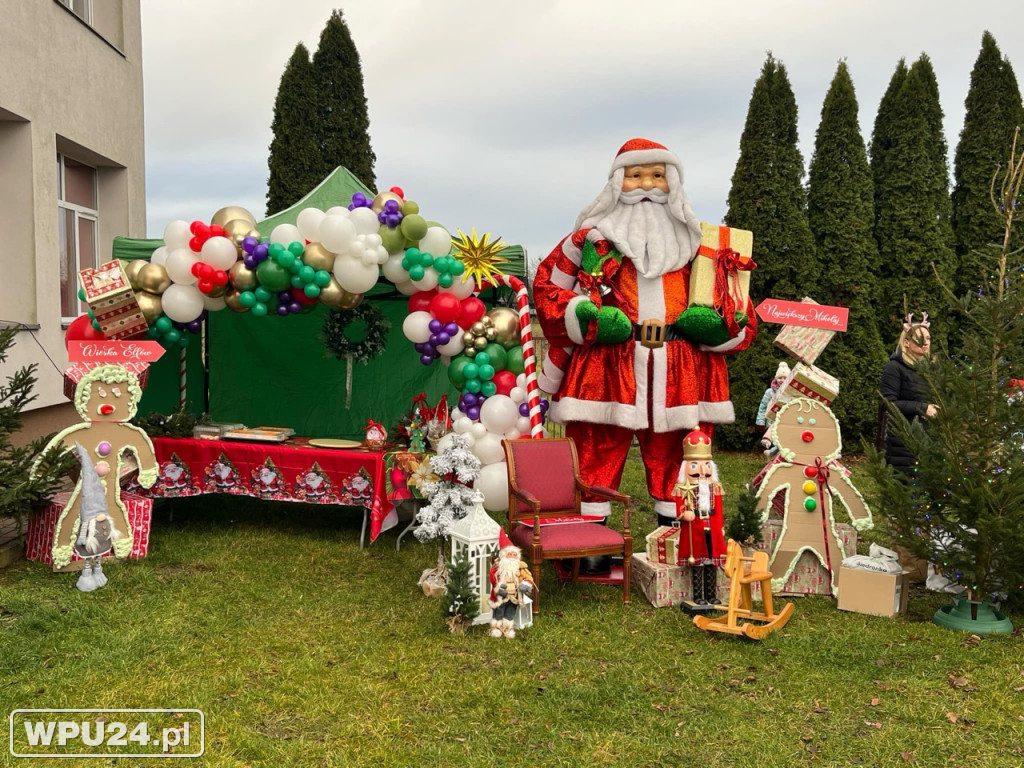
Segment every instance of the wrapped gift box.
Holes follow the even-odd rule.
[[[728,289],[734,292],[737,311],[744,312],[748,301],[751,271],[753,267],[752,254],[753,232],[701,222],[702,240],[691,266],[689,306],[720,307],[725,298],[716,294],[717,255],[721,250],[730,249],[739,254],[739,266],[727,271]]]
[[[646,554],[638,553],[632,556],[631,565],[631,583],[642,592],[654,607],[668,607],[679,606],[683,600],[690,600],[692,596],[692,569],[688,566],[678,566],[652,562]],[[720,569],[715,587],[717,596],[724,605],[728,600],[728,583]]]
[[[812,365],[797,363],[792,369],[789,376],[778,389],[775,397],[766,413],[767,420],[774,421],[775,417],[784,405],[793,399],[802,397],[816,400],[826,405],[830,405],[839,392],[839,380],[831,375]]]
[[[774,341],[774,345],[792,355],[807,365],[812,365],[834,336],[835,331],[818,328],[790,325],[785,325]],[[807,296],[801,302],[813,304],[818,304]]]
[[[831,580],[826,567],[810,552],[805,551],[800,556],[783,589],[778,591],[778,595],[827,595],[831,593]],[[856,554],[857,536],[856,530],[850,525],[837,523],[836,527],[843,549],[843,553],[831,553],[831,561],[834,569],[839,569],[843,558]],[[769,519],[763,526],[762,531],[764,540],[759,548],[771,554],[782,530],[783,524],[782,519]],[[781,578],[783,571],[787,564],[773,563],[771,568],[775,578]],[[759,600],[759,586],[754,584],[754,597]]]
[[[64,371],[63,377],[64,383],[64,395],[73,402],[77,385],[88,371],[108,363],[92,362],[76,362]],[[140,387],[145,388],[148,382],[149,372],[149,363],[128,361],[116,364],[135,374],[138,378]]]
[[[670,564],[677,565],[678,551],[678,539],[680,527],[660,526],[646,536],[646,555],[651,563]]]
[[[118,339],[131,338],[147,331],[148,325],[125,273],[122,264],[119,260],[113,260],[95,268],[82,269],[79,273],[79,279],[85,295],[85,300],[89,306],[106,339]]]
[[[39,562],[52,566],[53,562],[52,550],[54,534],[59,517],[69,500],[72,493],[66,492],[56,495],[48,507],[35,511],[30,520],[26,533],[26,549],[25,556],[27,560]],[[126,510],[128,521],[133,533],[133,545],[128,557],[132,559],[140,559],[146,556],[148,552],[152,513],[152,500],[131,493],[123,492],[121,498]],[[71,563],[64,568],[54,570],[69,571],[81,570],[82,558],[73,551]],[[113,554],[105,555],[103,560],[113,559]]]

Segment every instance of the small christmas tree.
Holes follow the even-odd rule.
[[[726,529],[726,536],[736,541],[744,547],[752,548],[761,543],[763,539],[761,513],[757,509],[757,496],[749,485],[745,485],[743,492],[738,496],[736,513],[730,517]]]
[[[36,382],[36,364],[16,370],[13,375],[7,377],[6,385],[0,385],[0,518],[15,518],[21,525],[25,516],[33,506],[45,504],[50,496],[57,490],[60,480],[77,463],[73,455],[56,447],[40,455],[52,435],[47,435],[25,446],[15,447],[10,438],[22,428],[21,411],[36,398],[32,391]],[[6,363],[8,351],[13,344],[18,328],[0,329],[0,364]]]
[[[957,317],[956,355],[941,354],[917,364],[926,385],[928,400],[938,406],[937,414],[925,424],[908,422],[895,408],[890,408],[890,421],[916,460],[915,473],[901,481],[875,452],[872,463],[880,495],[901,544],[916,555],[932,562],[948,578],[966,588],[969,601],[984,601],[1005,594],[1020,601],[1024,595],[1024,528],[1021,524],[1021,511],[1024,506],[1024,403],[1018,402],[1016,380],[1024,377],[1024,252],[1010,248],[1014,219],[1021,210],[1024,162],[1018,134],[1007,166],[996,173],[992,183],[992,202],[1003,225],[1003,240],[980,255],[986,267],[976,282],[981,285],[953,304]],[[968,615],[975,614],[980,606],[975,602]],[[936,622],[949,625],[936,613]]]
[[[479,595],[471,587],[471,564],[468,558],[463,557],[454,562],[450,561],[446,564],[448,576],[445,594],[442,599],[442,612],[451,633],[463,634],[478,614]]]

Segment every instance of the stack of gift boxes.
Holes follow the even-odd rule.
[[[817,328],[787,325],[782,330],[774,341],[774,345],[797,358],[798,362],[792,368],[789,376],[778,389],[775,398],[770,404],[765,418],[772,422],[780,409],[790,400],[801,397],[817,400],[829,407],[839,392],[839,380],[813,364],[834,336],[835,331]],[[812,299],[804,297],[803,303],[817,304]]]

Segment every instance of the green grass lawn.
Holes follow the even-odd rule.
[[[513,640],[489,638],[479,626],[465,637],[447,634],[436,601],[424,597],[415,583],[422,569],[434,565],[436,548],[407,536],[397,553],[392,530],[365,551],[358,548],[361,513],[222,496],[157,504],[149,558],[106,568],[111,583],[101,591],[85,595],[74,589],[75,577],[24,561],[0,573],[0,700],[4,708],[198,708],[206,714],[206,756],[186,763],[213,766],[488,766],[492,765],[637,766],[943,765],[1020,766],[1024,763],[1024,658],[1020,636],[974,638],[934,626],[929,619],[946,598],[914,590],[908,616],[893,620],[839,612],[830,598],[799,598],[790,624],[761,643],[700,632],[678,608],[653,609],[638,592],[623,606],[618,588],[559,584],[550,565],[542,571],[543,613]],[[762,464],[754,455],[718,455],[725,486],[737,490]],[[640,498],[633,518],[638,550],[654,524],[650,501]],[[629,467],[623,490],[641,495],[642,467]],[[81,760],[81,765],[152,765],[160,762]],[[4,750],[0,765],[25,765]]]

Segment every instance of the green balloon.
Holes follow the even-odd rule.
[[[256,271],[259,280],[262,287],[271,292],[276,292],[284,290],[290,286],[290,278],[289,271],[274,261],[268,259],[259,264]]]
[[[464,387],[465,391],[472,393],[479,393],[482,388],[482,382],[477,378],[468,378],[465,382]]]
[[[448,376],[450,381],[457,389],[461,389],[466,380],[464,369],[472,361],[466,355],[460,355],[452,359],[448,367]]]
[[[473,379],[478,378],[479,374],[479,364],[474,362],[469,362],[464,370],[464,374],[467,379]]]
[[[158,328],[155,325],[148,328],[147,333],[147,337],[151,339],[159,339],[162,334]]]
[[[252,308],[252,314],[256,316],[263,316],[267,315],[268,311],[266,304],[262,302],[257,302]]]
[[[331,280],[331,273],[325,270],[319,270],[315,272],[314,280],[315,284],[321,288],[323,288],[330,284]]]
[[[261,303],[265,303],[269,301],[271,297],[271,292],[262,286],[258,286],[253,292],[257,301]]]
[[[417,203],[411,200],[406,200],[401,204],[400,208],[404,216],[419,214],[419,207]]]
[[[176,343],[180,340],[182,336],[181,332],[177,329],[172,327],[164,334],[164,338],[167,342],[172,344]]]
[[[316,270],[308,265],[304,265],[299,269],[298,275],[303,282],[304,283],[308,283],[312,282],[316,274]]]
[[[257,303],[256,295],[251,291],[244,291],[239,294],[238,301],[244,307],[251,308]]]
[[[492,396],[497,393],[497,389],[496,384],[492,381],[484,381],[481,385],[481,393],[488,397]]]
[[[395,253],[402,250],[406,239],[398,228],[390,229],[386,225],[382,225],[378,232],[381,238],[383,247],[390,253]]]
[[[506,356],[505,369],[518,376],[520,374],[525,373],[525,365],[522,346],[514,346],[506,350]]]
[[[406,249],[403,263],[407,263],[410,265],[416,265],[421,263],[422,255],[418,248],[412,247],[407,249]]]
[[[477,353],[474,357],[474,362],[479,366],[486,365],[491,363],[491,359],[485,350]]]
[[[486,353],[489,359],[488,361],[493,367],[495,371],[501,371],[506,369],[507,365],[507,360],[508,354],[501,344],[494,342],[490,342],[484,349],[484,353]]]
[[[183,348],[188,346],[190,338],[190,334],[182,334],[178,340],[178,345]]]
[[[155,326],[160,333],[164,334],[173,328],[173,322],[166,316],[161,316],[156,320]]]
[[[271,243],[268,248],[268,254],[270,259],[277,260],[287,251],[282,243]]]
[[[456,276],[463,274],[465,268],[463,263],[457,259],[453,259],[453,264],[449,270],[451,275]]]
[[[315,298],[319,296],[321,292],[321,288],[314,283],[310,282],[303,287],[303,291],[306,296],[310,298]]]
[[[422,280],[424,276],[425,272],[424,267],[418,264],[416,264],[409,268],[409,275],[411,280]]]
[[[294,288],[302,288],[304,284],[300,277],[297,275],[291,275],[291,286]]]
[[[417,214],[405,215],[401,223],[400,228],[404,236],[409,239],[418,241],[426,235],[428,227],[427,222],[421,215]]]
[[[479,378],[484,381],[488,381],[492,379],[495,374],[495,368],[489,364],[479,365]]]
[[[442,287],[446,288],[450,287],[454,283],[454,279],[451,274],[445,273],[440,274],[438,279],[439,283]]]
[[[78,292],[78,296],[80,300],[85,301],[86,299],[86,295],[84,289],[85,288],[80,288]]]
[[[289,251],[297,257],[300,257],[304,252],[304,247],[303,243],[297,241],[293,241],[288,245],[287,250]]]
[[[276,260],[280,265],[287,268],[296,263],[296,255],[290,251],[283,251]]]

